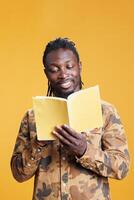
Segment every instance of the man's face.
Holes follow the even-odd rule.
[[[80,85],[81,79],[80,75],[81,71],[81,65],[78,61],[76,56],[71,50],[67,49],[59,48],[61,49],[54,50],[49,53],[46,58],[46,63],[45,72],[48,79],[53,89],[55,96],[64,97],[62,98],[67,98],[68,95],[76,91],[80,90]]]

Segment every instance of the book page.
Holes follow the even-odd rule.
[[[99,88],[98,86],[94,86],[87,89],[84,89],[75,93],[74,93],[70,96],[68,100],[69,116],[69,125],[74,129],[79,132],[86,131],[90,130],[90,129],[102,127],[103,123],[101,105],[100,96],[99,92]]]
[[[68,124],[68,119],[67,104],[66,100],[58,98],[52,97],[40,98],[42,97],[34,97],[33,100],[33,106],[35,114],[36,125],[37,131],[37,136],[38,140],[54,140],[55,138],[51,132],[53,131],[55,126],[57,125]]]

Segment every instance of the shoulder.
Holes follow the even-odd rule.
[[[102,113],[104,114],[108,114],[109,112],[109,114],[117,112],[116,107],[112,104],[106,101],[102,100],[101,101]]]
[[[32,120],[33,122],[35,117],[33,108],[28,108],[30,109],[27,109],[23,116],[22,121],[22,122],[25,121],[29,121],[30,120],[31,121]]]
[[[30,116],[34,116],[34,112],[33,108],[29,108],[27,111],[27,115]]]
[[[114,105],[110,103],[103,100],[101,100],[102,114],[103,117],[104,127],[108,125],[107,124],[111,121],[112,123],[116,123],[121,124],[120,119],[120,117],[117,110]]]

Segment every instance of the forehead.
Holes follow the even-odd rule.
[[[56,63],[63,63],[69,61],[77,62],[77,58],[76,56],[71,50],[67,49],[60,48],[56,50],[54,50],[49,53],[48,54],[46,58],[47,64]]]

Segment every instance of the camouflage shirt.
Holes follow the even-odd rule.
[[[27,180],[34,176],[34,187],[33,200],[110,200],[110,196],[108,178],[122,179],[126,176],[129,166],[129,157],[127,143],[124,133],[124,129],[119,116],[114,106],[106,102],[102,101],[103,127],[91,130],[86,133],[87,143],[87,149],[83,156],[79,159],[71,154],[66,148],[61,147],[58,141],[49,141],[42,147],[37,143],[36,136],[36,127],[33,109],[27,111],[23,119],[22,119],[19,132],[11,161],[11,167],[13,175],[17,181],[22,182]]]

